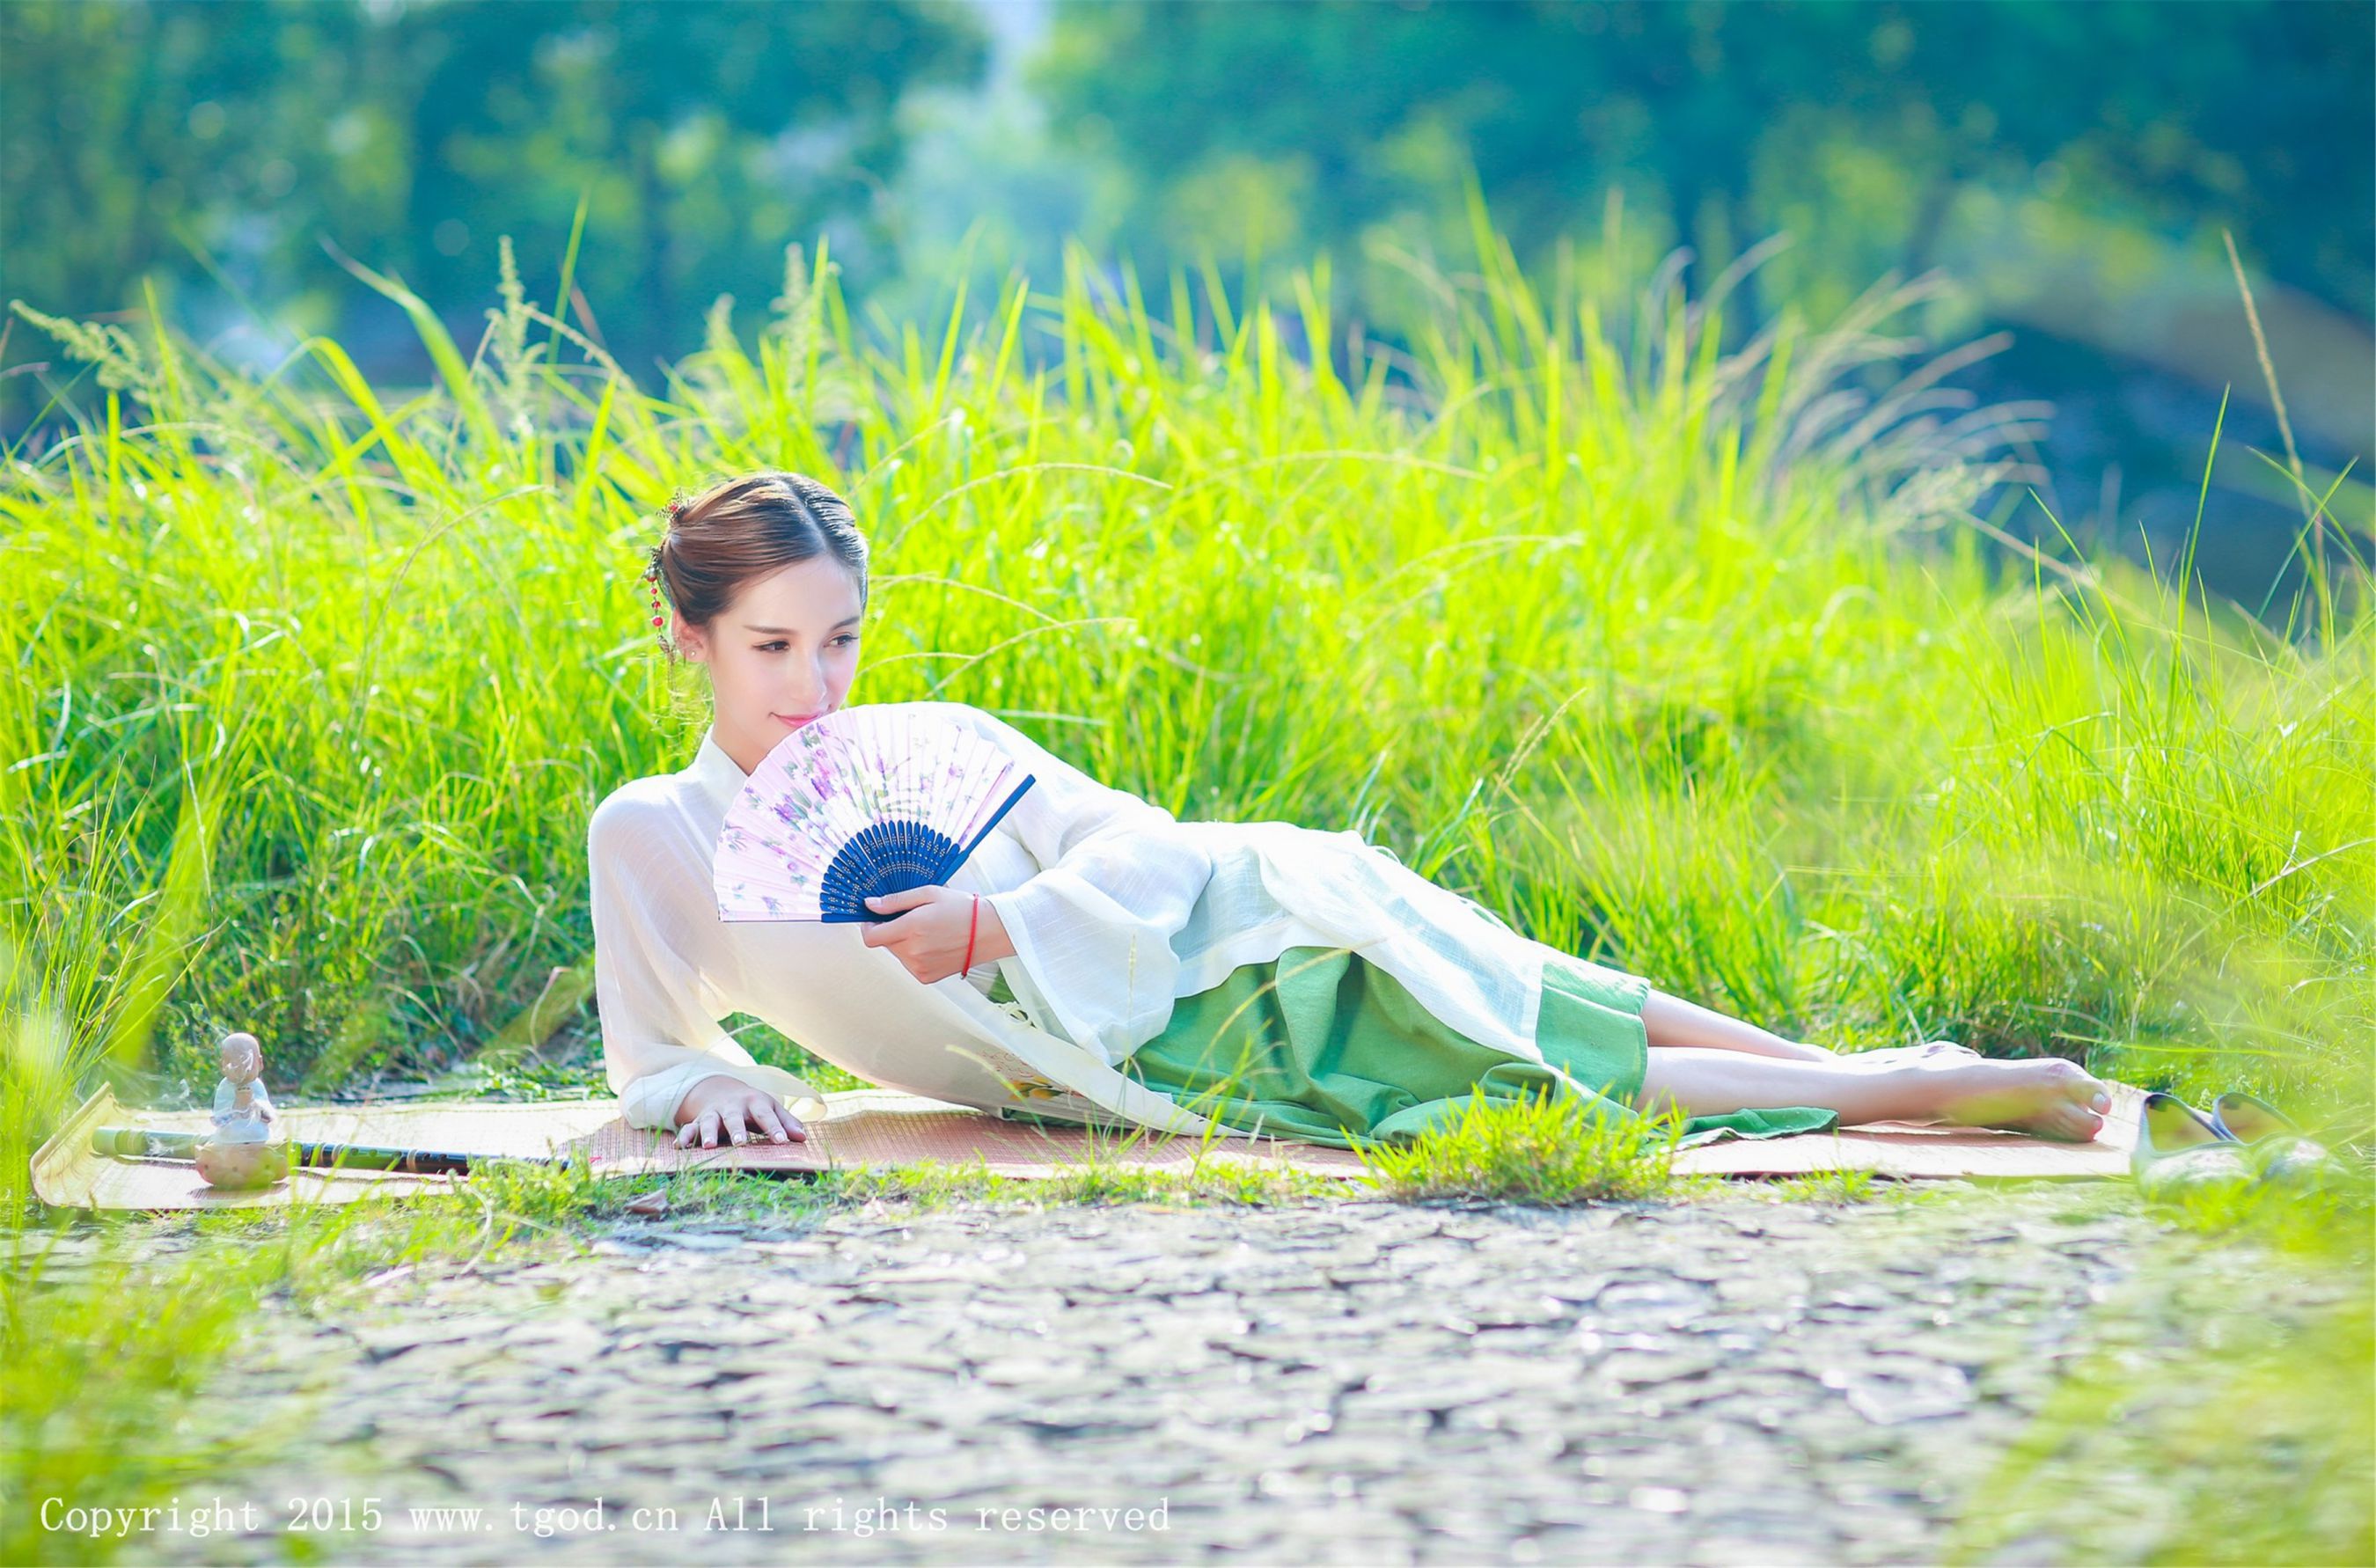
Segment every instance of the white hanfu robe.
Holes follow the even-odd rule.
[[[818,1057],[874,1084],[970,1106],[1198,1132],[1205,1121],[1115,1069],[1170,1020],[1175,1000],[1218,986],[1237,966],[1274,960],[1291,946],[1348,947],[1394,976],[1433,1015],[1472,1039],[1533,1063],[1546,946],[1520,935],[1477,903],[1431,883],[1352,831],[1327,832],[1282,822],[1182,822],[1161,807],[1093,779],[998,718],[965,704],[920,703],[996,741],[1035,780],[946,883],[995,909],[1016,953],[925,986],[888,949],[865,947],[857,923],[723,921],[718,914],[711,859],[726,812],[748,778],[708,733],[686,770],[630,780],[601,802],[588,826],[597,997],[607,1075],[630,1125],[671,1129],[683,1096],[700,1077],[721,1073],[779,1095],[797,1114],[814,1113],[819,1096],[794,1075],[757,1063],[718,1022],[736,1012],[756,1017]],[[992,975],[1004,975],[1014,1004],[990,1001]]]

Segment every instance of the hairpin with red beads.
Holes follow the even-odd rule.
[[[661,557],[666,542],[664,538],[661,546],[653,549],[650,561],[643,576],[648,587],[652,614],[651,623],[663,652],[668,651],[669,646],[664,628],[665,617],[661,603],[660,580],[662,576]],[[664,506],[671,528],[680,523],[687,507],[685,499],[681,495],[671,499]]]

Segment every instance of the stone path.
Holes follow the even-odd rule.
[[[1361,1203],[1280,1208],[872,1206],[784,1229],[629,1221],[596,1241],[597,1255],[415,1281],[363,1315],[285,1324],[277,1354],[223,1385],[250,1410],[309,1384],[317,1402],[280,1470],[226,1489],[269,1514],[255,1536],[148,1539],[142,1561],[284,1561],[292,1499],[336,1562],[1183,1562],[1241,1553],[1262,1562],[1859,1562],[1934,1561],[1963,1491],[2036,1409],[2064,1360],[2086,1349],[2088,1315],[2168,1234],[2112,1189],[2015,1189],[1847,1208],[1749,1200],[1551,1211]]]

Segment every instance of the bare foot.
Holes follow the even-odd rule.
[[[2101,1130],[2111,1103],[2108,1088],[2070,1061],[2053,1057],[2014,1061],[1972,1060],[1944,1053],[1908,1063],[1909,1070],[1938,1078],[1937,1119],[1954,1124],[1999,1127],[2066,1141],[2092,1141]]]

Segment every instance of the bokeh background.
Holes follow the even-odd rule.
[[[2004,527],[2168,564],[2193,526],[2214,424],[2222,426],[2194,565],[2207,586],[2254,610],[2286,599],[2302,508],[2271,455],[2283,444],[2226,246],[2247,270],[2309,482],[2323,493],[2376,427],[2371,375],[2371,17],[2358,3],[1601,3],[795,4],[588,0],[8,0],[0,12],[0,294],[48,315],[138,324],[153,310],[230,362],[268,373],[310,333],[335,337],[374,384],[427,384],[433,374],[416,328],[349,265],[402,279],[467,346],[482,336],[508,234],[529,296],[552,301],[572,261],[573,316],[639,378],[698,348],[718,300],[746,327],[780,293],[788,244],[826,245],[850,298],[878,324],[942,317],[961,281],[984,299],[1013,268],[1059,279],[1064,240],[1156,294],[1174,268],[1241,290],[1327,255],[1335,319],[1384,344],[1412,329],[1424,272],[1473,255],[1474,194],[1530,269],[1582,244],[1677,264],[1693,296],[1746,263],[1729,342],[1785,310],[1823,324],[1885,275],[1944,274],[1919,325],[1932,339],[1980,345],[1953,379],[1986,403],[2036,402],[2043,418]],[[0,354],[0,433],[22,453],[85,371],[14,313]],[[2368,516],[2368,489],[2352,473],[2332,508],[2347,526]]]

